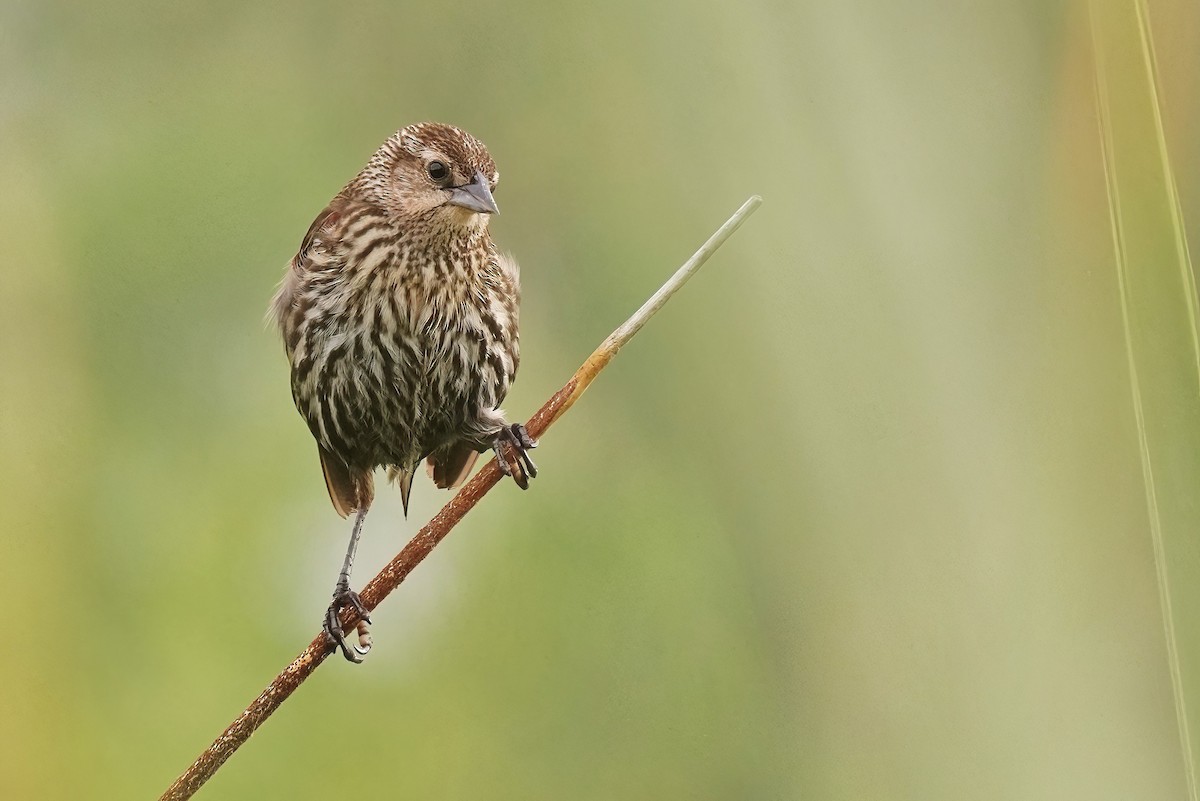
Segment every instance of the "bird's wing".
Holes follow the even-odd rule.
[[[479,455],[478,451],[465,442],[460,441],[439,449],[430,454],[426,461],[428,473],[438,488],[452,489],[462,485]]]
[[[374,490],[373,480],[371,474],[352,471],[342,460],[319,445],[320,460],[327,488],[332,504],[339,515],[344,518],[353,512],[368,508],[373,500]]]
[[[303,321],[308,301],[303,290],[306,282],[321,265],[337,252],[338,222],[343,217],[345,202],[336,197],[313,221],[289,267],[272,303],[271,312],[280,329],[292,368],[292,388],[297,407],[318,442],[322,470],[331,501],[338,514],[344,517],[355,511],[369,507],[373,499],[374,485],[370,472],[354,471],[340,458],[324,446],[318,421],[310,417],[312,411],[299,402],[299,382],[305,370],[301,363],[311,365],[311,360],[304,352],[298,353]]]
[[[295,349],[299,326],[298,315],[304,314],[300,307],[300,292],[306,276],[310,270],[313,252],[324,236],[342,216],[342,201],[336,199],[314,219],[307,232],[296,255],[291,260],[270,305],[268,316],[280,329],[289,358]]]
[[[502,380],[503,387],[498,394],[498,403],[502,401],[507,392],[508,387],[515,378],[520,363],[519,334],[519,314],[521,297],[518,264],[511,254],[496,252],[492,255],[499,270],[499,301],[504,304],[509,322],[509,335],[504,345],[511,360],[511,370]]]

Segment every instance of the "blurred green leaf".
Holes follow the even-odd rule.
[[[1162,123],[1156,61],[1145,0],[1116,3],[1092,2],[1098,105],[1130,374],[1145,484],[1148,516],[1160,589],[1164,630],[1190,798],[1197,798],[1196,766],[1200,755],[1200,583],[1200,500],[1200,335],[1197,330],[1197,294],[1175,179]]]

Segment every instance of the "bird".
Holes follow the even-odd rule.
[[[316,217],[287,267],[269,310],[281,334],[289,363],[292,398],[317,444],[320,464],[333,508],[344,519],[354,515],[349,545],[322,626],[331,644],[350,662],[360,663],[371,648],[368,611],[350,585],[350,575],[364,519],[374,499],[374,471],[381,467],[398,487],[406,517],[414,474],[423,460],[436,487],[453,489],[464,481],[480,452],[494,449],[500,469],[525,490],[538,471],[528,452],[538,444],[520,423],[510,423],[501,407],[519,366],[519,271],[516,261],[494,245],[487,226],[498,210],[494,195],[500,176],[488,149],[475,137],[454,125],[426,122],[405,126],[391,135]],[[353,608],[358,619],[358,643],[348,644],[338,617],[345,608]]]

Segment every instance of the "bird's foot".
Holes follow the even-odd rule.
[[[362,662],[372,646],[369,628],[371,621],[368,611],[362,602],[358,594],[349,588],[348,583],[339,582],[334,591],[333,600],[326,613],[323,624],[323,629],[335,647],[339,649],[347,660],[357,664]],[[343,632],[340,616],[341,609],[351,608],[358,614],[357,630],[358,642],[351,644]]]
[[[493,442],[493,447],[500,470],[506,475],[512,477],[517,485],[523,490],[528,488],[530,479],[535,478],[538,473],[537,468],[527,452],[537,446],[537,441],[531,437],[523,425],[515,423],[502,429]],[[511,447],[517,456],[518,461],[515,466],[505,454],[506,446]]]

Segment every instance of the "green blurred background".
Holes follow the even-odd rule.
[[[766,204],[544,440],[533,490],[497,489],[376,613],[376,651],[361,668],[331,661],[219,773],[200,798],[779,799],[1178,799],[1186,794],[1134,420],[1096,117],[1087,8],[1076,2],[895,3],[890,0],[728,3],[178,4],[8,0],[0,11],[0,277],[0,587],[9,645],[0,666],[0,798],[154,798],[316,632],[348,533],[327,502],[311,437],[292,407],[281,343],[262,321],[268,299],[313,216],[396,127],[425,118],[457,123],[486,141],[502,170],[495,238],[523,264],[522,372],[505,408],[523,419],[750,193]],[[1193,1],[1152,2],[1166,132],[1193,243],[1200,240],[1200,10]],[[419,478],[409,520],[387,491],[368,520],[357,580],[361,585],[449,497]]]

